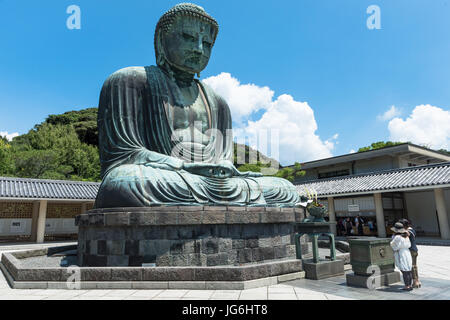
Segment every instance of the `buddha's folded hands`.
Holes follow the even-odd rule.
[[[227,178],[231,178],[235,173],[232,167],[228,165],[224,164],[203,163],[201,162],[194,162],[192,163],[184,163],[183,169],[188,172],[196,175],[214,178],[224,179]]]
[[[246,172],[242,172],[237,169],[231,161],[227,160],[223,160],[219,162],[219,164],[228,168],[232,171],[232,176],[237,177],[262,177],[262,175],[261,173],[248,171]]]

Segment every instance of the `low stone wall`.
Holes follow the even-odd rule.
[[[302,260],[287,260],[256,265],[221,267],[131,267],[85,267],[79,268],[81,277],[80,281],[245,281],[292,273],[302,271]],[[65,272],[69,269],[65,267],[41,268],[23,268],[19,261],[28,257],[34,257],[48,254],[46,249],[41,249],[15,253],[3,253],[1,261],[16,281],[66,281],[72,273]]]
[[[148,265],[160,267],[201,266],[233,266],[296,258],[294,236],[297,231],[297,225],[304,217],[304,210],[300,208],[201,206],[182,206],[178,207],[163,206],[146,208],[121,208],[92,210],[77,217],[76,223],[79,227],[78,240],[78,258],[81,266],[137,266]],[[310,252],[306,237],[301,240],[303,253]]]
[[[20,289],[44,289],[48,288],[57,289],[66,289],[76,284],[78,289],[196,289],[239,290],[271,285],[304,277],[302,260],[291,260],[275,261],[243,266],[205,267],[80,267],[74,266],[68,267],[52,267],[49,262],[49,267],[27,267],[31,263],[24,263],[27,259],[40,256],[47,257],[55,253],[75,249],[77,246],[62,246],[49,248],[8,253],[3,253],[0,266],[11,286]],[[74,271],[78,274],[78,282],[74,284]]]

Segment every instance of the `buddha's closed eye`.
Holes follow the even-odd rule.
[[[195,41],[195,37],[187,33],[183,33],[183,38],[187,40],[194,41]]]

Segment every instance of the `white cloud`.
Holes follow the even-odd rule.
[[[210,77],[202,81],[208,85],[218,94],[226,100],[231,109],[232,119],[237,123],[247,120],[245,119],[254,112],[262,109],[267,110],[271,105],[274,94],[274,92],[267,87],[260,87],[254,84],[245,84],[241,85],[238,79],[232,77],[230,73],[222,73],[218,75]]]
[[[401,115],[401,113],[399,109],[398,109],[393,105],[393,106],[383,114],[377,116],[377,119],[383,121],[387,121],[392,119]]]
[[[9,134],[9,133],[5,131],[1,131],[3,132],[0,132],[0,136],[4,137],[9,141],[10,141],[15,137],[19,136],[19,132],[18,134],[17,132]]]
[[[234,136],[238,138],[241,143],[245,137],[248,137],[250,146],[255,148],[269,156],[277,159],[284,165],[324,158],[332,156],[332,151],[337,142],[338,134],[333,135],[329,140],[322,141],[316,133],[318,127],[314,116],[314,112],[307,102],[299,102],[294,100],[292,96],[284,93],[274,100],[274,92],[267,87],[262,87],[252,84],[241,85],[239,81],[228,73],[220,73],[222,74],[203,80],[216,92],[226,100],[230,108],[235,125],[233,126]],[[270,150],[267,154],[265,148],[257,144],[257,139],[266,132],[273,137],[278,133],[278,143],[279,156],[273,151],[277,144],[268,142]],[[265,111],[258,120],[249,120],[249,116],[254,112],[260,110]]]
[[[418,105],[412,112],[409,117],[404,120],[400,118],[394,118],[389,122],[388,126],[391,141],[399,141],[404,142],[409,141],[416,144],[422,145],[426,145],[433,149],[450,149],[450,111],[435,106],[427,105]]]
[[[353,149],[352,148],[349,152],[349,154],[355,153],[357,152]]]

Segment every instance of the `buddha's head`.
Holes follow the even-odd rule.
[[[160,19],[157,25],[155,33],[155,46],[156,60],[159,67],[170,67],[171,70],[179,70],[193,74],[198,74],[207,66],[214,43],[218,33],[219,26],[215,19],[205,12],[203,8],[194,4],[188,3],[182,3],[175,6],[164,14]]]

